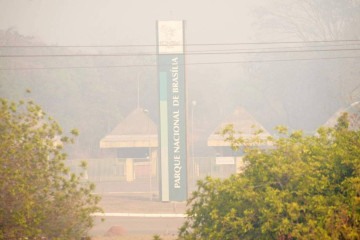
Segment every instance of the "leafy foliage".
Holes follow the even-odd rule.
[[[91,194],[95,187],[93,184],[83,181],[82,176],[71,173],[65,164],[66,156],[63,150],[64,145],[74,141],[72,137],[63,136],[60,126],[45,114],[40,107],[31,101],[9,102],[4,99],[0,99],[0,233],[0,239],[17,239],[45,237],[53,239],[81,239],[93,224],[91,213],[102,211],[97,205],[99,197]],[[73,134],[78,134],[77,130],[73,130]]]
[[[188,216],[179,233],[180,239],[326,239],[360,239],[360,131],[352,131],[348,129],[347,118],[344,114],[339,120],[338,125],[333,128],[320,128],[315,136],[305,136],[300,130],[290,133],[283,127],[279,127],[280,137],[263,140],[259,139],[248,141],[236,137],[236,133],[231,126],[224,130],[225,137],[232,143],[234,148],[240,147],[244,148],[246,169],[241,173],[224,180],[209,178],[198,182],[198,189],[194,192],[188,202],[189,208],[187,212]]]

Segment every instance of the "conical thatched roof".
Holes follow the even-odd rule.
[[[221,130],[224,129],[227,125],[232,124],[235,130],[241,133],[241,137],[245,138],[249,138],[254,136],[254,131],[258,130],[262,130],[263,132],[257,136],[265,139],[270,136],[269,132],[258,122],[256,121],[254,117],[243,108],[238,106],[234,111],[229,117],[229,118],[222,122],[208,138],[208,146],[230,146],[230,143],[224,141],[224,137],[220,135]]]
[[[150,118],[145,110],[141,108],[137,108],[132,112],[122,121],[106,136],[100,141],[100,148],[111,148],[134,147],[158,147],[157,131],[157,127],[155,123]]]

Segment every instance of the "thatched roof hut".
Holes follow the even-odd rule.
[[[239,107],[234,110],[232,114],[216,128],[208,138],[208,146],[217,147],[223,147],[230,146],[230,143],[225,141],[223,136],[220,134],[221,130],[225,128],[227,125],[232,124],[234,128],[234,130],[240,132],[239,136],[246,138],[250,138],[254,136],[254,131],[259,130],[263,130],[258,136],[261,138],[265,139],[270,136],[270,133],[249,113],[242,107]]]
[[[148,115],[147,111],[141,108],[136,108],[107,135],[100,141],[100,148],[125,148],[148,147],[158,147],[158,137],[157,126],[151,119]]]

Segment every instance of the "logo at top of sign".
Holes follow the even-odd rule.
[[[159,54],[179,54],[183,53],[183,22],[181,21],[159,21],[158,24],[158,36]]]

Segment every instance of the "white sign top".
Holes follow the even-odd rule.
[[[183,41],[184,40],[183,33],[183,21],[158,21],[158,53],[161,54],[181,54],[184,52]]]

